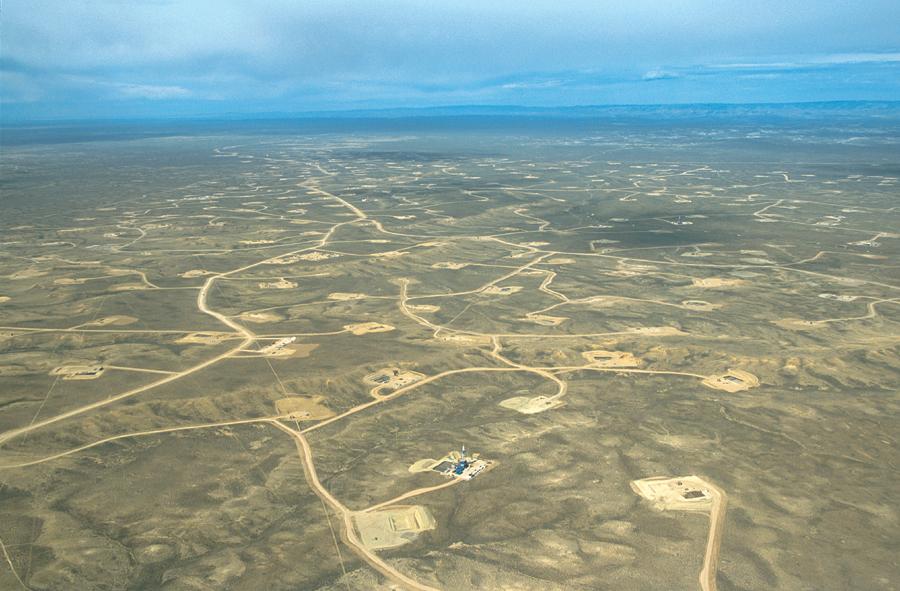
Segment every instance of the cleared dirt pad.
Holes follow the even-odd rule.
[[[681,302],[682,306],[693,310],[706,311],[717,309],[722,306],[717,304],[713,304],[702,300],[685,300]]]
[[[420,532],[435,529],[436,523],[429,510],[422,506],[401,506],[365,513],[356,513],[353,517],[353,523],[360,535],[361,542],[368,548],[375,550],[401,546],[414,540]]]
[[[267,282],[261,282],[257,284],[260,289],[291,289],[297,287],[297,283],[282,278],[277,281]]]
[[[425,377],[424,374],[417,372],[396,367],[387,367],[370,374],[364,378],[364,382],[374,387],[373,394],[383,390],[394,390],[409,385],[418,381]]]
[[[363,323],[359,323],[346,325],[343,328],[348,331],[357,336],[371,333],[386,332],[394,330],[395,327],[387,324],[372,322],[367,322]]]
[[[747,282],[741,279],[723,278],[693,278],[692,283],[694,287],[706,288],[729,287],[735,287],[743,285]]]
[[[759,386],[759,381],[757,377],[750,373],[742,370],[734,370],[730,369],[727,373],[709,376],[700,383],[706,386],[715,389],[723,390],[729,392],[735,392],[747,390]]]
[[[631,486],[635,493],[650,501],[657,510],[679,510],[708,511],[712,501],[712,493],[708,484],[702,479],[696,476],[687,476],[674,478],[658,477],[652,477],[631,482]]]
[[[102,365],[71,365],[54,368],[50,373],[50,375],[62,377],[63,380],[90,380],[98,378],[104,373],[105,369]]]
[[[464,268],[468,266],[468,263],[450,262],[439,262],[432,265],[432,268],[439,269],[447,269],[456,270]]]
[[[543,326],[556,326],[570,319],[569,318],[537,314],[526,315],[525,319],[527,320]]]
[[[503,287],[492,285],[482,290],[481,293],[487,295],[509,295],[521,291],[522,287],[520,286],[507,286]]]
[[[335,413],[324,404],[324,397],[316,395],[311,397],[301,396],[293,396],[280,399],[275,402],[276,411],[280,415],[287,415],[294,420],[315,420],[333,417]]]
[[[282,317],[274,313],[262,312],[252,312],[241,314],[240,318],[246,321],[256,323],[265,323],[281,321]]]
[[[339,301],[347,301],[364,299],[367,297],[366,294],[361,293],[343,292],[333,292],[326,297],[330,300]]]
[[[205,332],[196,332],[194,333],[190,333],[180,338],[175,341],[176,344],[196,344],[213,345],[218,344],[227,340],[233,336],[227,333]]]
[[[122,326],[132,324],[139,320],[135,317],[123,315],[115,315],[91,321],[84,324],[83,326]]]
[[[516,411],[523,414],[537,414],[563,405],[564,401],[544,396],[539,396],[535,397],[514,397],[501,401],[498,406]]]
[[[600,367],[638,367],[642,365],[642,361],[629,352],[619,351],[594,350],[582,352],[582,357],[591,364]]]

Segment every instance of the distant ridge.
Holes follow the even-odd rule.
[[[397,118],[420,117],[487,116],[550,117],[659,116],[691,117],[714,114],[726,116],[745,115],[797,115],[820,116],[824,113],[899,117],[900,113],[900,101],[826,101],[822,102],[751,103],[710,103],[594,105],[558,106],[549,107],[512,105],[470,105],[419,107],[404,107],[350,110],[286,112],[259,115],[258,118]]]
[[[832,119],[861,119],[900,120],[900,101],[830,101],[825,102],[749,103],[688,103],[682,104],[541,106],[505,105],[470,105],[331,110],[242,113],[198,113],[165,117],[122,117],[103,119],[74,119],[10,120],[1,122],[4,128],[31,126],[42,124],[54,125],[91,123],[191,121],[350,120],[389,120],[435,118],[502,118],[626,120],[668,120],[687,121],[695,119],[721,118]]]

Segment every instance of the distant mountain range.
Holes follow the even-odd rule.
[[[631,117],[656,119],[665,118],[689,119],[712,116],[727,117],[745,116],[819,118],[831,116],[850,117],[877,117],[900,118],[900,101],[833,101],[829,102],[736,104],[714,103],[642,105],[599,105],[548,107],[541,107],[510,105],[469,105],[411,108],[397,108],[302,112],[292,113],[275,113],[250,117],[237,115],[236,118],[365,118],[466,117],[525,117],[548,118],[604,118]]]
[[[462,119],[485,122],[494,118],[499,122],[512,119],[557,119],[607,121],[705,121],[711,119],[771,119],[776,121],[795,120],[900,120],[900,101],[835,101],[827,102],[737,104],[699,103],[695,104],[627,105],[600,105],[548,107],[508,105],[473,105],[320,111],[199,114],[187,116],[77,120],[17,121],[4,121],[1,126],[8,129],[40,125],[61,126],[76,124],[102,125],[106,123],[160,123],[175,121],[211,122],[215,121],[244,122],[277,120],[303,122],[374,120]]]

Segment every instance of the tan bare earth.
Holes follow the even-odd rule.
[[[333,292],[326,297],[330,300],[341,301],[346,301],[363,299],[367,297],[366,294],[361,293],[345,292]]]
[[[19,271],[15,272],[7,276],[10,279],[26,279],[40,277],[46,275],[48,271],[44,271],[37,269],[33,268],[29,268]]]
[[[407,305],[407,309],[414,312],[431,313],[439,311],[441,306],[425,304],[420,305]]]
[[[286,358],[290,357],[297,358],[307,358],[319,345],[316,343],[296,343],[296,337],[289,337],[280,339],[254,352],[267,357],[282,358]]]
[[[523,414],[537,414],[561,406],[565,403],[561,400],[545,396],[527,397],[514,397],[506,399],[499,403],[499,406],[516,411]]]
[[[431,267],[437,269],[445,269],[458,270],[467,267],[469,263],[449,262],[439,262],[432,265]]]
[[[281,277],[278,281],[266,282],[262,282],[258,283],[258,287],[262,289],[290,289],[298,287],[296,282],[289,281]]]
[[[310,261],[319,261],[339,257],[340,255],[329,253],[315,251],[301,255],[297,255],[297,260]]]
[[[313,396],[293,396],[280,399],[275,402],[276,412],[280,415],[286,415],[293,420],[317,420],[332,417],[335,413],[324,404],[324,396],[315,395]]]
[[[718,304],[714,304],[701,300],[685,300],[681,302],[682,306],[693,310],[708,311],[716,309],[722,306]]]
[[[693,278],[692,283],[694,287],[708,288],[725,287],[737,287],[746,284],[746,280],[731,278]]]
[[[437,523],[426,506],[395,506],[376,511],[355,513],[353,517],[353,523],[364,546],[372,550],[398,547],[413,541],[420,532],[435,529]]]
[[[187,279],[191,279],[195,277],[202,277],[205,275],[212,275],[213,273],[212,271],[208,271],[204,269],[191,269],[190,271],[186,271],[179,276]]]
[[[772,321],[777,326],[793,330],[807,330],[824,327],[823,323],[815,321],[793,318],[787,318],[778,320]]]
[[[50,372],[50,375],[62,377],[63,380],[90,380],[98,378],[104,373],[105,369],[102,365],[97,364],[93,365],[73,365],[57,367]]]
[[[240,318],[248,322],[259,323],[263,323],[276,322],[282,320],[282,317],[276,314],[268,312],[250,312],[241,314]]]
[[[149,287],[140,283],[127,283],[114,286],[109,289],[112,291],[130,291],[145,290]]]
[[[632,481],[631,486],[634,492],[645,499],[649,500],[657,510],[677,510],[708,511],[712,501],[712,495],[706,482],[697,476],[675,477],[677,478],[655,477]]]
[[[357,336],[369,333],[387,332],[396,329],[392,325],[373,322],[366,322],[364,323],[360,323],[344,325],[344,329]]]
[[[440,460],[431,459],[430,457],[425,459],[419,460],[412,464],[407,470],[411,473],[418,473],[431,471],[439,462]]]
[[[9,296],[1,295],[0,296],[0,303],[4,303],[5,302],[10,301],[11,298]]]
[[[689,334],[675,327],[667,326],[661,326],[659,327],[636,327],[629,330],[628,332],[645,335],[660,336],[683,336]]]
[[[548,315],[534,314],[529,314],[524,318],[527,320],[543,326],[556,326],[570,319],[567,317],[561,317]]]
[[[655,508],[662,511],[669,510],[700,511],[709,513],[709,531],[701,570],[699,574],[700,591],[717,591],[717,570],[727,504],[727,497],[724,491],[710,482],[694,475],[674,478],[654,477],[630,482],[633,492],[652,502]]]
[[[56,285],[80,285],[85,283],[88,279],[78,278],[59,278],[52,281]]]
[[[233,337],[234,336],[228,333],[204,332],[197,332],[193,333],[190,333],[180,338],[175,341],[176,344],[196,344],[213,345],[221,343]]]
[[[385,367],[364,377],[364,382],[370,385],[374,386],[373,393],[384,389],[391,390],[395,390],[419,381],[425,377],[423,373],[396,367]]]
[[[642,360],[635,357],[632,353],[621,351],[594,350],[581,353],[583,357],[591,364],[600,367],[638,367],[642,364]]]
[[[436,334],[436,339],[440,341],[463,346],[481,346],[490,345],[491,341],[490,336],[474,335],[459,333],[452,333],[443,331]]]
[[[503,287],[492,285],[484,289],[480,292],[485,295],[509,295],[521,291],[522,287],[520,286],[503,286]]]
[[[723,390],[729,392],[735,392],[742,391],[757,387],[759,384],[759,379],[751,373],[741,370],[729,369],[727,373],[714,375],[707,377],[701,383],[706,386],[715,389]]]
[[[822,293],[817,296],[823,299],[828,299],[841,302],[851,302],[859,298],[854,295],[849,295],[826,293]]]
[[[133,324],[139,320],[135,317],[124,315],[114,315],[87,322],[82,326],[121,326]]]
[[[577,260],[570,258],[559,257],[561,258],[556,258],[548,259],[546,262],[550,264],[560,265],[571,264],[575,263]]]

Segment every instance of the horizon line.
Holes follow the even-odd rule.
[[[643,109],[723,108],[734,107],[740,108],[765,107],[771,108],[859,106],[863,105],[900,108],[900,100],[837,99],[833,100],[743,102],[627,103],[558,105],[487,104],[478,103],[420,106],[400,106],[294,111],[275,110],[264,111],[182,114],[175,115],[113,116],[83,117],[5,118],[0,114],[0,128],[44,124],[114,123],[137,122],[195,121],[248,121],[280,118],[301,120],[306,119],[361,119],[360,115],[371,115],[371,119],[427,118],[437,116],[436,111],[486,110],[518,112],[511,115],[518,116],[528,116],[527,111],[546,114],[557,112],[586,110]],[[469,116],[480,116],[476,112]]]

